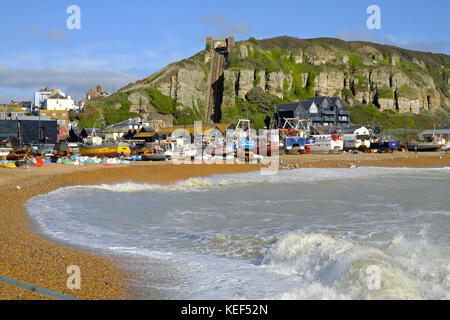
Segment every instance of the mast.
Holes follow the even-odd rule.
[[[21,126],[21,122],[22,121],[18,120],[18,129],[19,143],[19,147],[22,148],[22,139]]]

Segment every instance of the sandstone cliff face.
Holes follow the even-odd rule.
[[[233,107],[237,98],[245,100],[249,91],[257,87],[282,99],[302,99],[294,96],[295,86],[299,86],[313,96],[338,96],[350,105],[374,103],[379,109],[418,113],[422,110],[435,110],[449,105],[450,72],[448,56],[425,53],[412,53],[406,50],[373,44],[349,43],[334,39],[320,39],[304,40],[288,38],[278,42],[272,39],[264,40],[257,44],[246,41],[237,44],[230,55],[230,64],[224,73],[223,97],[222,108]],[[200,108],[205,105],[209,95],[208,75],[211,67],[212,53],[204,51],[191,58],[165,68],[159,73],[126,89],[129,90],[142,86],[152,86],[178,103],[181,107]],[[299,84],[294,84],[294,79],[301,79]]]

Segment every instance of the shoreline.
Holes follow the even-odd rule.
[[[26,212],[25,204],[28,200],[41,194],[47,194],[58,189],[71,186],[84,185],[111,184],[127,182],[166,184],[194,177],[225,173],[237,173],[257,170],[258,166],[250,165],[229,166],[161,165],[144,165],[112,167],[104,167],[100,165],[93,165],[77,167],[73,166],[49,164],[42,168],[24,169],[0,169],[0,217],[2,221],[0,236],[0,275],[8,277],[84,300],[122,300],[130,298],[131,294],[128,290],[127,280],[134,278],[119,261],[80,251],[49,239],[36,233],[36,228]],[[44,300],[48,298],[0,282],[0,300]],[[78,265],[81,270],[81,290],[70,291],[65,285],[69,276],[66,271],[70,265]]]
[[[52,242],[33,231],[32,222],[25,210],[25,204],[28,200],[41,194],[47,194],[60,188],[81,185],[115,184],[125,182],[167,184],[195,177],[209,176],[213,174],[240,173],[258,170],[258,165],[175,165],[164,163],[137,163],[127,166],[104,167],[100,165],[93,165],[78,167],[74,166],[46,164],[43,168],[23,169],[0,169],[0,197],[2,228],[0,235],[0,274],[9,277],[82,299],[94,300],[111,299],[125,299],[130,298],[131,293],[126,282],[134,277],[117,261],[69,248],[57,242]],[[291,169],[296,167],[303,168],[348,168],[350,164],[369,167],[393,167],[428,168],[450,167],[450,154],[440,153],[399,153],[392,154],[336,155],[315,155],[281,156],[282,166]],[[0,299],[45,299],[47,298],[0,283]],[[82,291],[72,292],[66,288],[66,282],[69,276],[66,272],[66,268],[71,265],[79,265],[82,273]]]

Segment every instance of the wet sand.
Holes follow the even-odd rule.
[[[127,289],[127,279],[133,278],[119,262],[109,259],[85,253],[58,245],[43,239],[33,233],[31,224],[24,210],[24,205],[27,200],[40,194],[44,194],[66,186],[105,184],[128,182],[166,184],[193,177],[206,176],[213,174],[246,172],[259,169],[257,165],[173,165],[169,163],[134,163],[127,166],[119,166],[105,167],[101,165],[74,166],[47,164],[42,168],[24,169],[8,169],[0,168],[0,218],[2,222],[0,226],[0,274],[9,277],[82,299],[130,299],[130,293]],[[331,168],[357,166],[392,167],[450,167],[450,154],[440,153],[395,153],[391,154],[338,155],[315,155],[281,156],[282,167],[288,169],[298,167]],[[0,299],[45,299],[47,298],[11,286],[0,284]],[[66,286],[68,275],[65,270],[71,265],[77,265],[81,268],[82,290],[71,292]]]

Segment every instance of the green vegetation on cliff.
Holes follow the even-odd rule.
[[[392,88],[385,88],[387,87],[383,88],[377,89],[377,98],[380,99],[394,99],[394,92]]]
[[[164,114],[172,114],[175,112],[176,108],[176,102],[171,98],[162,94],[160,91],[154,88],[148,88],[144,90],[148,95],[150,99],[150,103],[156,108],[159,113]]]
[[[402,86],[397,90],[397,95],[400,97],[402,97],[410,99],[418,99],[419,97],[417,91],[411,88],[409,85],[406,84]]]
[[[231,49],[224,79],[222,114],[221,122],[233,122],[241,118],[250,118],[258,128],[263,127],[266,119],[271,116],[276,104],[305,99],[316,96],[340,96],[353,112],[352,117],[353,122],[380,122],[386,127],[416,127],[429,126],[432,120],[448,121],[450,59],[448,55],[420,52],[366,42],[346,42],[338,39],[324,38],[307,40],[288,37],[279,37],[270,39],[240,41]],[[80,117],[80,123],[90,125],[96,118],[104,118],[107,124],[132,115],[137,110],[136,99],[128,99],[130,94],[138,92],[148,97],[148,103],[160,114],[174,116],[174,124],[191,123],[195,120],[204,120],[209,91],[208,74],[212,65],[209,49],[209,47],[190,58],[171,64],[147,78],[125,87],[120,94],[89,102],[89,112]],[[392,107],[391,102],[377,103],[381,99],[402,99],[401,103],[397,103],[400,113],[393,111],[380,112],[374,105],[381,107]],[[423,108],[419,115],[404,113],[413,103]],[[244,99],[234,98],[243,92],[247,93]],[[172,95],[176,101],[161,92]],[[434,111],[423,111],[427,108]]]
[[[349,107],[347,109],[351,114],[351,119],[352,125],[378,125],[382,130],[402,128],[423,130],[433,128],[435,124],[438,127],[444,127],[450,123],[450,117],[448,113],[441,111],[434,112],[424,111],[420,114],[406,113],[399,114],[392,110],[379,111],[377,107],[373,105],[365,106],[367,105],[357,105],[359,106]]]
[[[78,126],[80,129],[97,127],[102,127],[121,122],[134,117],[138,116],[138,114],[131,112],[131,103],[127,98],[128,95],[120,92],[118,92],[106,98],[91,101],[87,104],[85,112],[78,116],[79,123]]]

